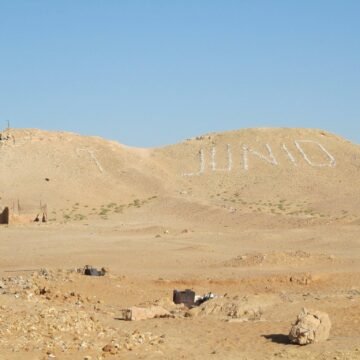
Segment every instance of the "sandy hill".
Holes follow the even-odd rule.
[[[212,222],[220,217],[229,216],[236,223],[240,218],[295,221],[319,222],[340,221],[353,222],[360,218],[360,205],[358,201],[360,189],[357,185],[360,173],[360,147],[344,139],[320,130],[298,129],[249,129],[201,136],[175,145],[153,149],[142,149],[132,148],[96,137],[86,137],[64,132],[51,132],[29,129],[12,129],[0,140],[0,206],[9,205],[14,213],[34,215],[44,203],[53,215],[48,217],[58,221],[83,220],[90,216],[98,216],[100,220],[113,215],[121,216],[126,210],[147,213],[149,217],[155,211],[160,215]]]

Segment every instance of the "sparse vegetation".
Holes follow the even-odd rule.
[[[99,213],[100,216],[106,216],[110,210],[107,208],[101,208],[100,212]]]
[[[86,219],[86,216],[82,214],[75,214],[73,219],[76,221],[80,221]]]
[[[306,201],[292,202],[284,198],[274,201],[275,200],[257,199],[252,201],[246,200],[240,197],[240,191],[233,192],[232,196],[226,196],[226,190],[221,193],[211,194],[208,196],[218,204],[231,202],[235,207],[238,203],[237,210],[238,211],[260,213],[266,213],[274,215],[293,216],[301,217],[324,218],[330,217],[330,215],[316,210]],[[346,210],[342,210],[341,215],[346,217],[349,213]]]

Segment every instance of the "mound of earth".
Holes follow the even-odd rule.
[[[280,300],[276,297],[266,296],[249,296],[239,297],[237,296],[232,298],[224,297],[216,298],[205,302],[198,307],[193,308],[188,312],[192,316],[212,316],[227,320],[248,321],[252,321],[261,320],[264,312],[264,309],[274,304]]]
[[[296,251],[273,252],[267,254],[259,253],[259,252],[243,254],[222,263],[223,266],[230,267],[252,266],[263,265],[286,265],[291,266],[308,265],[312,265],[322,263],[322,264],[327,263],[332,264],[339,261],[333,256],[325,254],[311,254],[308,252],[298,250]]]

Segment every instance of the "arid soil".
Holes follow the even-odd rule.
[[[296,359],[360,359],[360,188],[359,184],[360,154],[359,147],[333,135],[316,130],[260,129],[204,136],[162,149],[131,149],[113,142],[63,133],[49,133],[36,130],[12,130],[10,139],[0,145],[0,205],[10,207],[11,224],[0,226],[0,359]],[[304,346],[289,344],[288,335],[292,324],[303,307],[327,313],[333,323],[328,341]],[[155,305],[166,309],[171,316],[138,321],[120,320],[121,309],[136,306],[148,308]],[[213,293],[218,296],[193,309],[171,303],[173,289],[192,289],[199,295]],[[108,269],[106,276],[92,277],[83,275],[80,270],[87,264]],[[45,224],[30,221],[45,210],[49,219]]]

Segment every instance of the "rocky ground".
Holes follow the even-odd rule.
[[[354,273],[314,276],[308,274],[260,276],[244,279],[219,280],[211,279],[144,279],[108,273],[104,276],[92,277],[84,275],[81,269],[43,269],[33,272],[17,271],[4,276],[0,283],[0,338],[1,358],[8,359],[124,359],[142,358],[147,359],[199,359],[203,358],[226,359],[303,359],[360,359],[359,323],[360,319],[360,289],[359,275]],[[328,313],[332,322],[331,334],[328,341],[306,346],[291,345],[288,336],[291,326],[302,307],[320,309]],[[172,303],[172,290],[176,288],[184,289],[192,286],[200,295],[210,289],[217,296],[192,309]],[[138,321],[121,321],[122,310],[135,305],[147,309],[155,307],[166,310],[166,316]]]

